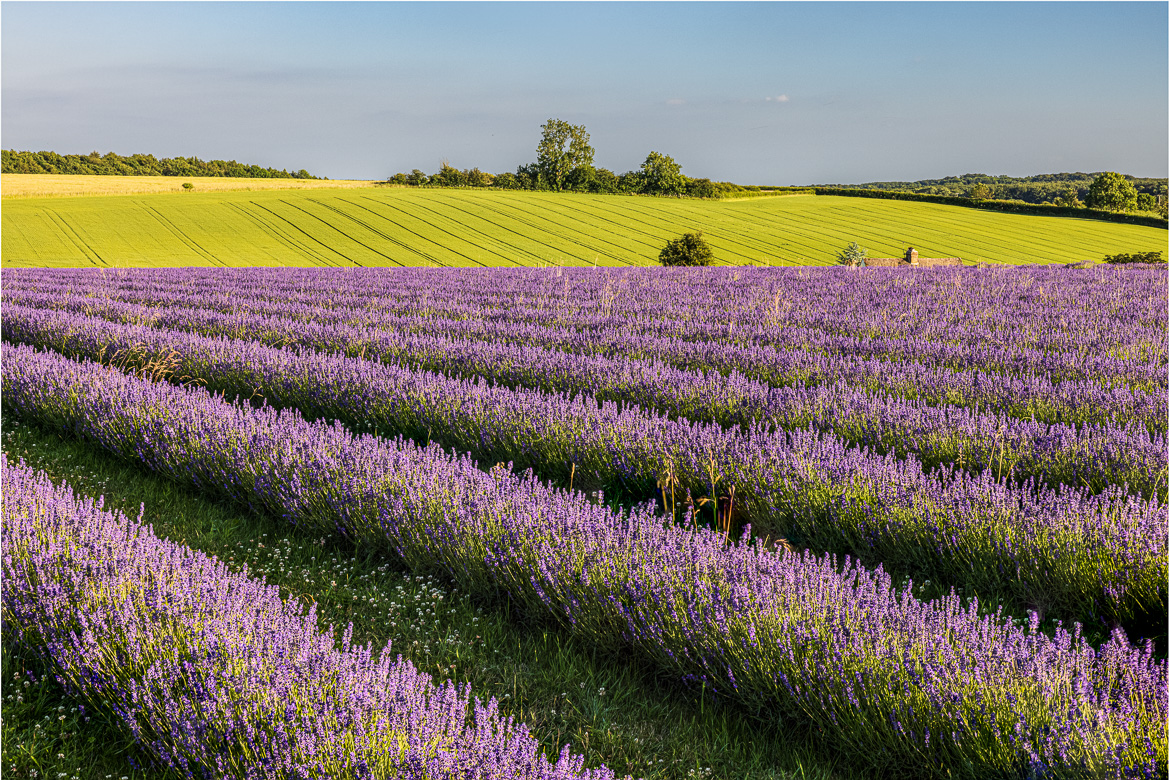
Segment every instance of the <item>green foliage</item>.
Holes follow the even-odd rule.
[[[533,163],[518,166],[515,175],[518,184],[518,188],[528,190],[542,190],[548,188],[543,180],[537,164]]]
[[[387,180],[387,183],[399,185],[406,185],[410,183],[407,174],[399,172]]]
[[[618,192],[628,194],[639,193],[643,191],[644,187],[644,178],[641,171],[628,171],[617,176],[617,180]]]
[[[1126,212],[1133,211],[1137,204],[1137,191],[1130,181],[1123,175],[1113,172],[1103,172],[1092,183],[1089,188],[1086,200],[1087,205],[1092,208],[1116,212]]]
[[[864,266],[867,256],[867,251],[860,248],[856,242],[850,242],[846,248],[837,253],[836,257],[839,264],[854,267],[859,267]]]
[[[181,185],[183,189],[189,191],[194,189],[194,184],[190,182],[185,182]]]
[[[810,188],[817,196],[837,196],[932,203],[1011,213],[1056,216],[1066,216],[1163,228],[1169,227],[1165,218],[1124,213],[1092,208],[1073,208],[1052,204],[1033,204],[1020,201],[990,200],[973,200],[969,198],[913,192],[845,187],[817,187]]]
[[[718,196],[719,192],[715,185],[710,179],[704,178],[690,180],[687,184],[685,194],[691,197],[706,198],[714,198]]]
[[[1161,251],[1151,251],[1147,252],[1126,253],[1104,256],[1103,262],[1111,264],[1160,264],[1166,262]]]
[[[487,187],[492,186],[494,179],[494,175],[482,171],[476,167],[463,172],[466,186],[477,187]]]
[[[1073,185],[1067,185],[1053,201],[1054,205],[1066,208],[1083,208],[1084,206],[1079,196],[1079,189]]]
[[[38,152],[2,150],[0,154],[0,173],[81,175],[172,176],[193,176],[247,178],[282,178],[319,179],[302,169],[295,172],[219,160],[203,161],[196,157],[156,159],[153,155],[136,154],[125,158],[112,152],[102,155],[95,151],[87,155],[62,155],[47,151]]]
[[[573,172],[582,167],[592,168],[594,151],[589,142],[589,136],[583,125],[573,125],[558,119],[549,119],[542,127],[543,134],[537,149],[537,168],[541,176],[552,190],[564,190],[568,178]]]
[[[874,182],[851,185],[833,185],[837,189],[846,187],[853,190],[892,191],[950,197],[978,197],[972,190],[984,184],[995,199],[1033,204],[1069,204],[1059,202],[1069,189],[1075,189],[1077,201],[1083,199],[1096,173],[1069,173],[1045,174],[1024,177],[994,176],[983,174],[970,174],[909,182]],[[1156,196],[1166,191],[1167,179],[1161,179],[1128,177],[1138,191]]]
[[[452,187],[458,187],[467,185],[467,178],[465,174],[444,160],[438,173],[431,177],[431,183],[441,186]]]
[[[668,242],[659,255],[659,263],[664,266],[711,266],[714,259],[713,251],[703,238],[700,231],[685,234]]]
[[[619,192],[619,181],[617,176],[611,171],[605,168],[596,168],[594,172],[590,191],[603,194],[611,194]]]
[[[508,172],[494,175],[493,186],[499,189],[520,189],[520,185],[519,180],[515,174]]]
[[[655,151],[651,151],[641,166],[642,191],[649,194],[664,195],[680,195],[684,193],[686,188],[686,179],[681,173],[681,165],[677,163],[669,156]]]
[[[983,182],[980,182],[972,187],[970,191],[970,197],[976,199],[985,200],[993,197],[993,191],[989,185]]]
[[[407,177],[407,184],[414,186],[419,186],[427,184],[429,180],[429,177],[419,169],[415,168]]]
[[[596,175],[596,171],[591,164],[587,165],[580,165],[571,170],[565,178],[562,189],[578,192],[588,192],[593,191],[593,185]]]
[[[1140,211],[1154,211],[1157,206],[1157,197],[1148,193],[1141,192],[1137,194],[1136,209]]]

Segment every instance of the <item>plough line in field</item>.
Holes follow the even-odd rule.
[[[180,230],[172,221],[165,217],[154,207],[142,201],[141,206],[145,212],[157,221],[168,231],[197,254],[204,257],[213,265],[225,266],[226,263],[204,249],[196,242]]]
[[[522,217],[482,204],[477,204],[486,210],[494,214],[535,229],[538,234],[552,235],[583,249],[587,248],[585,244],[575,238],[544,228],[529,218]],[[501,230],[505,230],[521,235],[525,235],[498,222],[489,220],[485,217],[467,210],[448,201],[449,207],[461,212],[477,218]],[[598,250],[594,246],[592,250],[595,255],[602,254],[624,265],[631,265],[630,261],[606,251]],[[530,240],[535,241],[556,251],[565,252],[564,247],[555,247],[534,237]],[[587,262],[587,257],[576,256],[577,259]],[[552,225],[558,224],[546,219]]]
[[[400,265],[397,260],[340,229],[338,226],[326,220],[302,207],[283,200],[281,202],[313,219],[317,220],[339,234],[343,236],[351,242],[363,247],[371,252],[388,260],[396,265]],[[348,216],[341,212],[331,209],[342,216]],[[360,225],[360,221],[352,219],[350,220]],[[309,201],[315,203],[320,203],[310,198]],[[354,265],[361,265],[356,261],[352,261]]]
[[[247,209],[244,205],[235,203],[226,204],[251,221],[263,232],[286,246],[294,252],[307,258],[311,265],[334,266],[327,258],[302,242],[297,242],[285,234],[274,224]],[[275,257],[278,262],[282,259]]]
[[[567,253],[564,248],[551,245],[534,236],[510,229],[496,222],[492,222],[472,213],[471,215],[485,222],[498,230],[513,234],[533,244],[546,247],[559,256],[563,256]],[[542,263],[550,260],[538,254],[517,244],[506,243],[500,239],[492,238],[502,245],[510,247],[531,257]],[[432,215],[441,218],[454,221],[452,217],[441,212],[423,203],[413,203],[411,205]],[[416,215],[415,218],[423,221],[427,224],[459,240],[467,241],[464,235],[454,233],[427,219]],[[406,213],[411,213],[395,202],[394,207]],[[518,266],[519,262],[510,258],[506,258]]]
[[[46,213],[50,216],[52,220],[58,224],[65,235],[81,253],[81,254],[95,266],[103,266],[108,265],[95,250],[92,249],[81,237],[74,228],[70,225],[53,210],[45,209]]]

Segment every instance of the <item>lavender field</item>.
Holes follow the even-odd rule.
[[[676,693],[684,710],[804,733],[811,754],[841,757],[819,769],[822,777],[1139,778],[1169,776],[1169,677],[1165,640],[1169,592],[1169,373],[1164,268],[780,269],[273,269],[7,270],[3,273],[3,420],[94,452],[278,524],[295,540],[343,544],[378,563],[443,583],[518,626],[598,649],[600,673],[634,664]],[[36,655],[68,694],[99,710],[156,771],[177,777],[712,777],[709,766],[656,766],[583,725],[569,748],[555,719],[520,708],[451,665],[430,670],[403,656],[394,628],[367,635],[326,625],[307,574],[293,590],[151,528],[74,490],[68,467],[46,475],[11,451],[4,458],[4,646]],[[753,777],[800,776],[754,747]],[[364,604],[355,594],[346,614],[361,626]]]

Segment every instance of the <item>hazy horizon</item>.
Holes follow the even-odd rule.
[[[651,149],[674,156],[687,175],[748,184],[822,184],[935,179],[971,173],[1011,176],[1113,170],[1141,177],[1169,177],[1169,4],[1157,2],[991,3],[39,3],[0,2],[0,145],[7,149],[83,154],[91,151],[225,159],[334,178],[383,179],[398,171],[436,172],[441,162],[499,173],[533,161],[542,123],[553,116],[588,128],[598,165],[619,172],[636,169]]]

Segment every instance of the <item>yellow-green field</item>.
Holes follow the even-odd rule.
[[[474,265],[493,266],[653,264],[666,241],[688,231],[701,230],[714,249],[717,262],[741,264],[831,264],[847,242],[856,241],[873,257],[900,256],[910,244],[924,257],[960,257],[966,262],[1043,263],[1099,259],[1105,254],[1166,250],[1167,232],[1163,229],[1067,218],[997,213],[936,204],[808,195],[721,201],[509,191],[391,188],[336,188],[336,182],[310,182],[320,188],[241,191],[202,191],[107,196],[6,198],[2,210],[2,258],[4,266],[361,265]]]
[[[190,183],[197,192],[284,190],[355,188],[372,187],[376,182],[355,180],[320,180],[211,177],[61,175],[45,174],[3,174],[0,178],[0,195],[3,199],[171,193],[185,193],[182,183]]]

